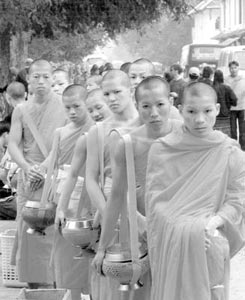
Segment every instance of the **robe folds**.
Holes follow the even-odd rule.
[[[49,262],[52,243],[53,233],[52,228],[47,228],[45,236],[29,235],[26,231],[28,226],[23,220],[21,214],[23,207],[28,200],[35,201],[40,201],[43,188],[33,191],[31,189],[28,181],[23,171],[18,173],[17,200],[17,211],[18,233],[18,243],[12,254],[14,260],[16,254],[16,264],[20,281],[27,282],[53,283],[53,274],[52,270],[49,266]],[[45,159],[28,126],[23,116],[22,111],[26,111],[32,119],[38,130],[46,147],[48,152],[51,150],[54,134],[54,132],[57,128],[65,125],[66,121],[65,111],[61,102],[55,95],[51,93],[48,100],[43,104],[38,106],[30,100],[15,108],[20,110],[21,118],[23,129],[22,143],[24,158],[32,165],[39,164]]]
[[[180,130],[156,141],[152,146],[149,153],[146,181],[146,208],[148,245],[152,274],[152,291],[151,300],[219,300],[228,299],[227,283],[225,274],[229,266],[229,258],[236,254],[244,244],[244,237],[243,202],[245,198],[245,154],[239,148],[237,143],[219,131],[214,131],[204,138],[199,138],[192,135],[183,126]],[[225,220],[224,226],[219,229],[219,236],[211,238],[211,247],[205,252],[205,227],[210,219],[216,214]]]
[[[89,259],[85,257],[79,260],[74,260],[74,257],[80,253],[80,249],[75,247],[63,237],[59,230],[55,230],[51,259],[54,269],[54,274],[57,288],[78,289],[82,289],[85,293],[90,293],[89,284]],[[57,184],[55,201],[58,205],[60,195],[65,182],[73,155],[76,142],[82,134],[88,131],[93,124],[92,119],[81,127],[75,128],[69,135],[64,138],[60,137],[56,156],[57,160],[57,166],[59,169],[58,175],[56,179]],[[79,176],[77,182],[70,199],[67,212],[67,218],[75,218],[77,211],[81,193],[83,194],[83,199],[85,207],[80,215],[86,218],[91,210],[90,201],[86,192],[86,189],[83,189],[84,182],[84,178]],[[85,170],[80,170],[84,174]],[[62,131],[60,127],[59,131]]]

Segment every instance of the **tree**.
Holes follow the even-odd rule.
[[[0,52],[1,74],[5,74],[2,82],[6,83],[10,59],[10,43],[12,36],[17,35],[23,38],[22,32],[29,32],[35,36],[42,36],[55,39],[55,34],[60,31],[66,32],[72,34],[83,34],[99,26],[103,27],[109,36],[113,36],[117,33],[129,28],[136,28],[144,24],[158,19],[163,11],[167,12],[174,20],[178,20],[187,13],[189,6],[192,2],[191,0],[81,0],[0,0]]]

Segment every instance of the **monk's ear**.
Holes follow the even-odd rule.
[[[217,117],[220,112],[220,104],[218,103],[216,103],[215,107],[216,105],[216,115]]]
[[[173,106],[174,99],[170,94],[168,98],[169,99],[170,105]]]

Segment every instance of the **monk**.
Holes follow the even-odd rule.
[[[9,152],[12,158],[18,165],[22,169],[19,173],[17,195],[18,246],[17,249],[17,261],[18,273],[20,281],[27,282],[31,288],[35,288],[42,283],[53,283],[52,269],[49,266],[49,260],[52,242],[52,229],[46,229],[46,236],[41,236],[30,235],[26,233],[28,227],[21,217],[21,211],[27,200],[40,201],[42,193],[43,176],[39,170],[39,166],[48,155],[51,149],[54,132],[58,127],[64,126],[66,119],[65,112],[62,103],[52,91],[52,67],[48,61],[40,59],[33,62],[30,67],[29,72],[28,79],[33,95],[29,100],[24,103],[17,106],[13,112],[11,129],[9,139]],[[30,128],[35,126],[39,136],[39,142],[36,136]]]
[[[72,83],[68,72],[66,70],[59,68],[53,71],[53,78],[54,82],[53,83],[53,88],[52,86],[54,93],[55,93],[61,97],[62,97],[62,95],[67,86],[68,86]]]
[[[88,133],[87,142],[86,180],[86,185],[89,196],[93,206],[98,210],[103,219],[106,203],[111,187],[111,167],[110,146],[112,146],[110,142],[109,135],[110,131],[114,128],[124,127],[131,128],[136,125],[138,118],[138,113],[132,99],[132,92],[127,74],[119,70],[111,70],[106,73],[103,79],[101,87],[107,103],[112,112],[112,115],[97,126],[92,127]],[[118,290],[118,284],[107,278],[101,277],[93,272],[92,275],[92,296],[93,300],[115,300],[120,299],[120,294]],[[99,180],[104,177],[104,180]]]
[[[245,194],[244,184],[245,180],[245,157],[237,143],[221,132],[212,130],[219,111],[216,94],[212,87],[200,82],[191,84],[185,89],[180,109],[184,120],[184,125],[180,130],[160,139],[153,144],[149,152],[146,180],[146,207],[148,246],[152,273],[152,289],[151,300],[177,300],[181,299],[196,300],[228,300],[229,272],[229,261],[241,248],[244,244],[243,211],[243,205]]]
[[[103,92],[100,88],[97,88],[89,92],[86,101],[86,106],[92,118],[95,122],[99,122],[102,121],[111,115],[111,112],[107,104],[106,104]]]
[[[76,142],[92,125],[94,123],[89,114],[86,108],[85,101],[87,96],[87,92],[82,86],[74,84],[69,86],[64,90],[62,98],[63,103],[67,116],[70,121],[65,127],[57,128],[56,133],[58,136],[58,145],[54,141],[52,150],[48,158],[39,166],[47,171],[48,167],[52,162],[51,159],[56,159],[57,161],[55,169],[59,169],[58,175],[56,179],[57,183],[55,202],[59,204],[59,198],[67,173],[66,169],[71,163]],[[63,288],[70,289],[71,291],[72,300],[80,300],[81,296],[80,297],[81,292],[88,293],[88,264],[89,262],[86,258],[78,261],[72,258],[79,253],[79,249],[76,248],[63,238],[58,229],[55,233],[55,240],[52,252],[52,259],[54,266],[55,280],[57,288]],[[79,196],[73,195],[69,212],[69,217],[75,217],[78,206]],[[77,194],[81,193],[81,187],[83,183],[84,172],[81,171],[82,174],[80,188],[77,188]]]
[[[169,98],[169,88],[168,83],[158,76],[150,76],[142,81],[136,89],[135,96],[140,117],[144,124],[138,128],[134,129],[129,133],[131,137],[134,151],[135,166],[137,190],[137,207],[140,215],[139,220],[139,228],[142,234],[146,232],[145,209],[145,202],[144,198],[146,165],[147,161],[148,152],[153,141],[158,138],[164,136],[177,129],[183,123],[169,119],[170,109],[172,104]],[[125,145],[123,140],[120,140],[115,150],[112,177],[112,185],[111,196],[107,202],[102,225],[102,231],[99,245],[99,249],[92,263],[98,271],[101,272],[101,268],[106,249],[109,245],[113,237],[113,231],[115,227],[124,202],[126,200],[127,186],[126,157],[125,159]],[[144,299],[148,300],[150,297],[150,280],[149,274],[143,278],[149,281],[145,283],[145,288],[135,294],[142,292],[137,299]]]

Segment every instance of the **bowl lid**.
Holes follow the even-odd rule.
[[[92,228],[93,223],[93,219],[81,218],[71,218],[66,220],[66,226],[70,227],[73,226],[71,227],[82,228]]]
[[[25,205],[25,207],[32,208],[40,208],[40,202],[36,201],[32,201],[28,200]]]
[[[130,246],[122,248],[122,245],[120,244],[114,244],[106,250],[105,258],[107,261],[116,262],[130,262],[131,260],[131,251],[129,247]],[[147,249],[145,248],[140,247],[139,252],[139,258],[143,258],[147,253]]]

